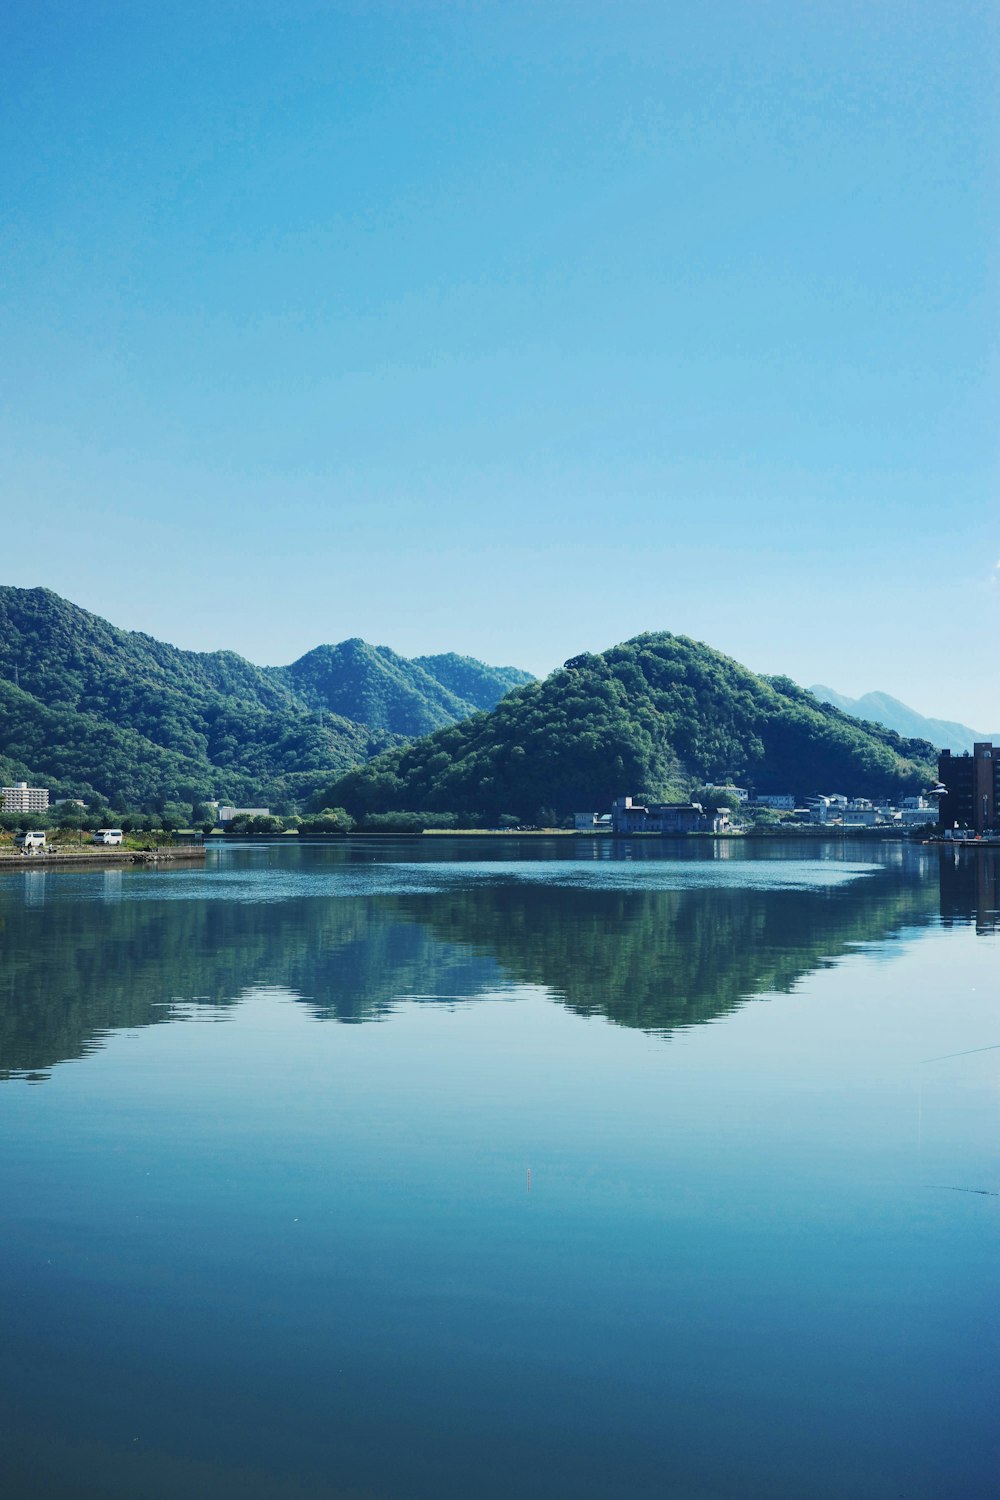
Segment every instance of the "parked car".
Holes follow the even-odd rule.
[[[15,845],[25,851],[36,849],[44,849],[46,845],[46,835],[44,831],[33,830],[18,833],[15,838]]]
[[[96,830],[93,836],[93,843],[101,845],[121,845],[123,841],[123,831],[118,828],[105,828]]]

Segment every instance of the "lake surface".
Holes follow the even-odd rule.
[[[204,870],[32,871],[0,876],[0,1486],[5,1496],[327,1500],[588,1500],[981,1497],[997,1495],[1000,1249],[1000,923],[997,855],[902,846],[431,839],[213,849]]]

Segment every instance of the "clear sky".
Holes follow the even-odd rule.
[[[410,654],[452,649],[543,673],[570,655],[658,628],[700,637],[754,667],[856,694],[879,687],[925,711],[995,731],[1000,725],[1000,503],[997,455],[998,10],[993,3],[785,3],[364,3],[8,0],[0,16],[2,582],[46,585],[120,624],[198,649],[229,646],[267,664],[354,634]]]

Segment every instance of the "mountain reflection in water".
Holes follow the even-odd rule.
[[[297,995],[316,1018],[352,1022],[384,1019],[402,1001],[464,1004],[525,985],[539,986],[575,1013],[660,1033],[712,1021],[757,995],[791,990],[804,975],[862,944],[877,944],[938,919],[996,930],[1000,861],[995,853],[902,848],[863,851],[868,867],[840,883],[806,879],[790,885],[729,878],[701,849],[683,865],[673,887],[644,888],[640,875],[657,853],[643,845],[635,868],[598,858],[607,879],[587,884],[587,859],[547,868],[540,845],[528,846],[531,879],[517,879],[508,860],[494,872],[465,866],[467,847],[447,866],[455,841],[433,840],[434,863],[420,846],[426,880],[402,877],[415,869],[413,847],[226,850],[218,872],[166,874],[29,872],[0,881],[0,1077],[44,1078],[47,1068],[100,1048],[112,1033],[233,1006],[250,990],[273,986]],[[395,891],[373,875],[394,862]],[[318,869],[334,880],[318,891],[311,881]],[[755,864],[744,855],[732,864],[736,876]],[[240,883],[227,886],[227,861],[234,861]],[[329,897],[346,877],[351,894]],[[815,845],[798,856],[816,862]],[[774,874],[774,847],[765,859]]]

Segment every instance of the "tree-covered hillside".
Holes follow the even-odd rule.
[[[126,725],[64,707],[50,708],[8,682],[0,681],[0,775],[47,787],[52,795],[90,797],[97,792],[119,808],[147,806],[168,800],[196,803],[221,794],[244,803],[266,796],[270,801],[293,804],[310,796],[332,771],[345,770],[370,754],[372,739],[368,729],[341,721],[334,730],[310,715],[246,714],[242,719],[240,736],[214,743],[215,761],[199,751],[192,754],[159,744]],[[235,714],[226,720],[231,731],[238,726]]]
[[[263,670],[233,652],[198,653],[185,651],[141,633],[122,630],[46,589],[0,588],[0,675],[52,708],[63,707],[125,720],[141,732],[169,718],[172,698],[193,704],[229,699],[263,711],[282,711],[294,706],[294,698]]]
[[[490,709],[513,687],[533,680],[529,674],[513,668],[494,668],[474,659],[452,654],[408,660],[384,646],[373,646],[357,638],[334,645],[324,645],[314,649],[289,666],[268,669],[269,675],[310,708],[325,709],[387,733],[412,738],[460,720],[482,709]]]
[[[933,747],[856,720],[817,701],[787,678],[764,679],[702,643],[664,633],[644,635],[603,653],[577,656],[543,682],[516,689],[494,709],[385,754],[339,779],[318,799],[356,813],[422,809],[498,817],[507,812],[532,820],[542,808],[563,817],[578,809],[606,808],[615,796],[634,792],[660,798],[686,794],[693,783],[734,778],[762,790],[791,791],[801,797],[822,789],[865,794],[917,792],[935,776]]]
[[[534,681],[532,674],[514,667],[491,667],[474,658],[452,653],[413,658],[414,662],[467,706],[467,713],[491,710],[509,691]]]
[[[325,709],[380,730],[413,738],[466,717],[471,710],[419,666],[385,647],[373,646],[358,638],[339,643],[317,647],[289,666],[269,669],[271,675],[303,702],[315,709]]]
[[[47,786],[54,795],[89,795],[97,792],[130,807],[161,796],[194,801],[207,796],[205,763],[157,745],[128,728],[115,726],[95,716],[64,708],[49,708],[7,682],[0,682],[0,744],[4,749],[4,765],[12,777]]]

